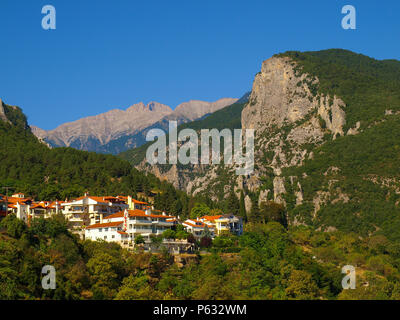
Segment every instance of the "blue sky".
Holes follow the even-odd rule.
[[[332,48],[345,48],[380,59],[400,59],[400,1],[340,0],[274,1],[236,0],[159,0],[133,1],[123,0],[105,1],[45,0],[0,0],[0,97],[8,104],[20,106],[28,117],[29,123],[45,129],[52,129],[63,123],[117,108],[125,109],[134,103],[156,101],[175,107],[180,103],[192,99],[211,101],[224,97],[239,97],[251,88],[254,75],[260,70],[262,61],[276,53],[291,50],[305,51]],[[356,7],[357,13],[357,30],[343,30],[341,26],[341,8],[348,3]],[[43,30],[41,26],[42,15],[41,10],[46,3],[56,7],[56,30]]]

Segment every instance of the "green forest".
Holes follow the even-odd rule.
[[[13,192],[22,192],[31,197],[38,200],[62,200],[81,196],[87,191],[93,195],[130,195],[135,196],[139,193],[148,196],[160,193],[164,194],[173,202],[181,198],[187,200],[186,195],[182,192],[175,190],[169,183],[161,181],[151,174],[142,173],[131,166],[129,162],[114,156],[76,150],[72,148],[49,148],[38,140],[31,132],[27,124],[27,120],[20,108],[3,104],[9,122],[0,121],[0,186],[9,186]]]
[[[203,247],[197,255],[183,256],[178,264],[166,249],[159,254],[145,253],[140,248],[131,253],[116,244],[99,241],[82,241],[67,231],[67,225],[62,216],[56,216],[49,220],[40,219],[34,220],[30,228],[11,214],[0,222],[0,299],[65,299],[69,300],[112,299],[120,300],[163,299],[362,299],[400,299],[400,245],[392,243],[382,235],[362,238],[353,233],[331,232],[318,232],[306,227],[299,227],[287,229],[277,222],[247,224],[245,233],[239,237],[226,235],[217,237],[210,246]],[[341,267],[350,263],[356,267],[356,290],[343,290],[341,284],[342,277]],[[41,270],[44,265],[53,265],[56,271],[56,290],[46,290],[42,288]]]

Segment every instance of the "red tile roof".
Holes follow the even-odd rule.
[[[182,223],[185,224],[195,228],[203,228],[207,225],[200,221],[189,220],[187,220]],[[211,228],[213,227],[207,226],[210,228]]]
[[[208,216],[207,215],[200,218],[208,221],[213,221],[220,218],[221,216],[222,218],[222,215]]]
[[[124,222],[120,221],[116,221],[118,222],[103,223],[99,223],[87,226],[86,229],[105,228],[103,227],[116,227],[122,224]]]
[[[145,211],[137,209],[133,210],[128,210],[129,217],[143,217],[160,218],[164,218],[168,219],[175,218],[174,216],[152,214],[148,215],[146,215]],[[120,212],[115,213],[104,218],[105,219],[120,218],[124,216],[124,211],[120,211]]]
[[[71,201],[78,201],[87,198],[91,199],[97,202],[104,203],[113,202],[123,202],[123,200],[113,196],[84,196],[77,198]]]
[[[144,205],[149,203],[145,202],[143,202],[132,198],[132,202],[138,204],[144,204]]]
[[[32,199],[26,198],[11,197],[7,197],[7,202],[10,203],[14,203],[16,204],[17,202],[22,203],[26,202]]]

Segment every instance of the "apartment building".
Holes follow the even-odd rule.
[[[225,214],[227,215],[223,215],[218,218],[214,220],[215,226],[216,231],[217,229],[217,234],[220,235],[225,232],[229,232],[232,234],[237,235],[239,236],[243,234],[243,221],[242,217],[235,216],[231,214]]]
[[[199,218],[195,219],[189,219],[185,220],[182,224],[187,232],[192,233],[195,238],[196,239],[200,239],[207,231],[207,229],[209,233],[211,238],[215,237],[215,230],[214,226],[210,223],[199,220],[201,219]]]
[[[128,234],[123,229],[123,221],[114,221],[116,222],[101,223],[90,225],[85,228],[85,238],[94,241],[99,240],[103,240],[109,242],[116,242],[121,243],[124,241],[128,240]]]
[[[225,232],[228,232],[235,235],[241,235],[243,232],[243,218],[239,217],[229,214],[224,215],[205,216],[195,219],[189,219],[182,223],[187,231],[193,234],[197,239],[202,237],[207,226],[212,238]]]
[[[29,222],[30,216],[30,205],[32,204],[32,200],[29,198],[25,198],[24,194],[20,193],[17,194],[13,194],[11,197],[7,197],[5,201],[7,202],[7,214],[9,213],[13,213],[17,216],[16,217],[22,220],[27,223]]]
[[[174,222],[169,220],[175,218],[164,213],[162,214],[154,214],[151,209],[141,210],[137,209],[133,210],[124,209],[124,210],[108,216],[103,219],[103,223],[99,223],[87,226],[85,229],[85,238],[95,240],[100,239],[120,242],[123,247],[134,247],[134,239],[139,235],[143,236],[145,240],[150,241],[150,235],[160,235],[166,230],[171,228],[174,224]]]
[[[70,223],[72,228],[78,231],[82,229],[84,226],[102,223],[104,218],[115,213],[128,208],[125,200],[117,197],[109,196],[100,197],[98,196],[92,196],[85,194],[84,196],[68,202],[62,203],[62,212]]]

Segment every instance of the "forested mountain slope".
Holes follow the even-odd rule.
[[[52,200],[57,199],[62,200],[73,197],[80,196],[87,191],[94,195],[121,194],[134,194],[138,192],[143,192],[149,194],[151,190],[169,190],[173,193],[171,197],[176,199],[177,193],[168,183],[160,181],[151,174],[142,173],[132,167],[128,162],[114,156],[81,151],[70,148],[57,148],[51,149],[46,145],[38,140],[31,132],[26,119],[20,108],[7,105],[0,100],[2,111],[0,121],[0,185],[12,187],[15,192],[22,192],[41,200]]]
[[[233,110],[234,106],[220,110],[221,121],[212,122],[212,117],[192,124],[194,129],[209,128],[209,124],[218,129],[231,128],[255,129],[256,138],[254,174],[247,176],[237,176],[232,166],[178,166],[160,165],[146,168],[192,194],[209,195],[217,202],[227,198],[232,186],[238,198],[243,190],[248,218],[256,219],[260,216],[261,204],[270,201],[281,203],[286,207],[289,223],[293,225],[307,224],[321,230],[334,230],[353,231],[363,235],[377,233],[382,233],[393,239],[400,238],[397,227],[400,223],[400,153],[399,149],[400,97],[400,62],[395,60],[378,60],[346,50],[332,49],[314,52],[288,52],[276,55],[264,62],[261,71],[256,75],[249,101],[243,108],[236,105],[237,111],[241,112],[240,121],[238,112],[227,114],[226,110]],[[145,145],[142,149],[133,150],[121,155],[144,168]]]

